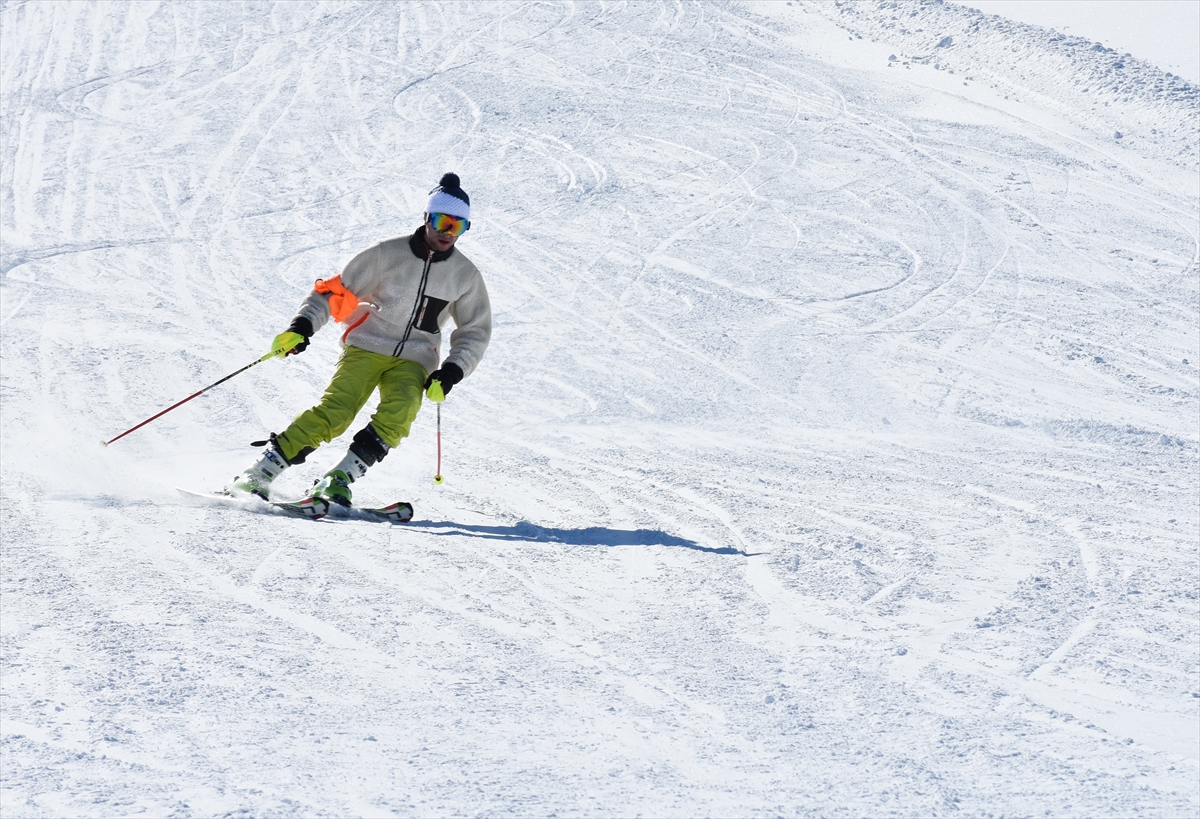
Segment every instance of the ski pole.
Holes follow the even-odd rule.
[[[441,429],[440,408],[441,404],[437,402],[437,472],[434,477],[434,481],[435,485],[440,485],[444,483],[444,478],[441,472]]]
[[[247,370],[261,362],[276,356],[277,352],[273,351],[269,353],[193,394],[120,434],[110,440],[100,442],[104,446],[108,445],[146,425],[174,409]]]

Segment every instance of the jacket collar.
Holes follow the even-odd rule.
[[[424,240],[424,235],[425,227],[423,224],[409,237],[409,246],[414,255],[421,260],[425,261],[429,254],[429,250]],[[444,251],[434,252],[432,258],[432,262],[440,262],[450,258],[455,249],[452,245],[448,250]]]

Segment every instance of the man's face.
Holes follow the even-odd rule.
[[[433,227],[427,222],[425,226],[425,240],[426,246],[437,252],[444,252],[450,249],[455,243],[458,237],[440,233],[433,229]]]

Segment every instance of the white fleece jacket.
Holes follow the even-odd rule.
[[[423,227],[413,236],[388,240],[362,252],[348,263],[340,276],[342,286],[354,294],[361,303],[346,321],[343,344],[416,362],[429,373],[438,368],[443,326],[449,317],[457,325],[450,337],[450,350],[445,360],[457,364],[469,376],[479,363],[490,340],[492,330],[490,300],[479,269],[455,247],[448,252],[419,258],[416,252],[428,253],[421,238]],[[330,319],[329,295],[313,290],[301,305],[297,315],[310,320],[315,334]]]

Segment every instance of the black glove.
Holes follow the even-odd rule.
[[[429,375],[424,385],[424,389],[428,390],[434,381],[440,381],[443,393],[448,394],[454,385],[460,382],[464,376],[462,369],[456,364],[452,362],[445,362],[440,368]]]
[[[303,337],[303,341],[296,344],[286,355],[294,355],[303,352],[309,344],[311,337],[314,333],[312,322],[308,318],[301,316],[297,316],[289,326],[287,331],[297,333]]]

